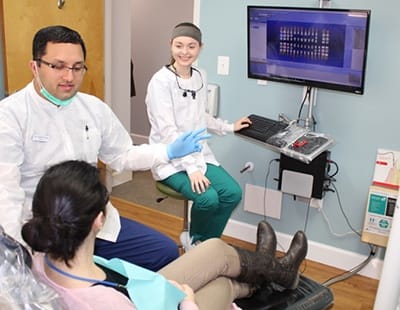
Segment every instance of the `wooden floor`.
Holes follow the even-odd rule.
[[[343,281],[331,285],[330,287],[334,295],[334,304],[330,309],[338,310],[367,309],[373,309],[373,306],[378,284],[377,280],[357,275]],[[178,242],[183,222],[181,218],[149,208],[135,204],[119,198],[111,197],[111,201],[124,217],[132,218],[139,222],[143,223],[160,231],[168,235]],[[342,270],[308,260],[303,263],[301,269],[305,276],[318,282],[322,283],[335,276],[340,274],[344,271]],[[250,250],[254,250],[254,244],[246,242],[225,236],[221,238],[230,243]]]

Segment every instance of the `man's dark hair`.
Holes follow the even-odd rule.
[[[40,29],[35,35],[33,40],[32,51],[32,55],[34,60],[39,59],[46,54],[46,47],[48,42],[55,43],[68,43],[77,44],[81,45],[83,52],[85,61],[86,57],[86,49],[85,44],[82,38],[78,32],[67,27],[60,25],[51,26]]]

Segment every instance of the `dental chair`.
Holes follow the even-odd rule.
[[[51,288],[42,282],[34,276],[31,269],[32,261],[31,256],[27,249],[17,241],[5,233],[4,230],[0,224],[0,309],[5,310],[67,310],[60,296]]]
[[[0,224],[0,309],[5,310],[66,310],[67,308],[58,294],[51,288],[35,277],[31,270],[32,261],[31,256],[27,249],[17,241],[5,233],[4,230]],[[301,275],[298,287],[294,290],[288,290],[280,291],[276,290],[271,286],[266,287],[250,298],[245,298],[234,301],[236,304],[244,310],[276,310],[280,309],[295,310],[317,310],[328,309],[333,303],[333,295],[330,289],[314,281]]]

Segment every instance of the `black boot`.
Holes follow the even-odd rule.
[[[243,249],[239,248],[235,248],[239,256],[240,260],[240,273],[236,280],[240,282],[256,285],[262,285],[266,282],[268,283],[274,281],[274,274],[273,270],[277,269],[278,262],[274,256],[269,253],[257,252],[253,252]]]
[[[277,283],[287,288],[293,289],[297,287],[299,279],[298,270],[302,262],[306,256],[308,248],[306,234],[302,231],[298,231],[294,236],[291,242],[289,249],[283,257],[278,259],[278,261],[282,269],[281,275],[279,280]],[[296,273],[296,277],[293,277],[294,273]]]
[[[277,241],[275,232],[272,227],[269,223],[265,221],[261,221],[258,225],[257,230],[257,237],[256,252],[259,252],[268,253],[272,251],[275,253],[277,244]]]
[[[252,252],[242,249],[236,249],[239,255],[241,266],[241,270],[240,274],[237,278],[237,281],[257,285],[262,285],[272,282],[284,288],[293,289],[297,287],[299,277],[298,272],[301,263],[305,257],[307,252],[307,240],[304,233],[299,231],[295,235],[291,243],[291,245],[286,255],[280,259],[276,259],[275,254],[275,249],[269,248],[268,252],[260,251]]]

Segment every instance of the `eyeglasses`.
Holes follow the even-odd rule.
[[[178,79],[178,75],[176,74],[176,70],[172,72],[174,72],[175,73],[176,81],[178,88],[183,91],[182,95],[183,97],[187,97],[187,94],[190,93],[194,101],[196,98],[196,93],[202,89],[204,85],[203,82],[202,76],[200,72],[200,71],[195,68],[192,67],[191,70],[196,71],[200,76],[201,81],[201,85],[198,89],[194,90],[192,89],[188,89],[182,88],[180,84]]]
[[[85,73],[88,69],[85,64],[78,64],[71,67],[67,66],[63,63],[55,63],[57,64],[50,63],[41,59],[35,59],[36,62],[42,63],[46,65],[50,68],[54,70],[56,72],[61,74],[63,72],[69,70],[71,70],[72,73],[77,75]]]

